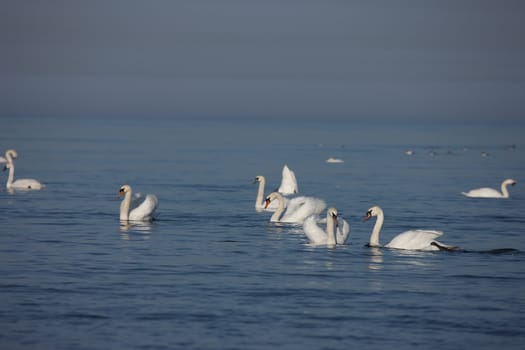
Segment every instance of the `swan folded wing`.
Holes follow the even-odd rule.
[[[320,220],[318,216],[312,215],[305,219],[303,226],[303,230],[306,236],[311,244],[326,244],[327,239],[327,235],[324,229],[318,226],[318,222],[319,223],[323,221],[326,223],[326,219]]]
[[[41,189],[45,186],[44,185],[34,179],[18,179],[12,183],[12,187],[18,189]]]
[[[287,203],[285,200],[285,204],[287,211],[288,212],[294,212],[296,211],[307,202],[308,198],[309,197],[302,196],[298,196],[300,197],[295,197],[288,200]]]
[[[338,226],[336,232],[336,240],[337,244],[345,244],[349,236],[350,232],[350,226],[347,221],[341,218],[339,219],[338,220]]]
[[[443,231],[425,230],[410,230],[402,233],[393,238],[385,247],[390,248],[402,249],[417,250],[438,250],[439,248],[432,244],[433,241],[442,235],[443,235]]]
[[[482,198],[484,197],[489,198],[493,198],[502,197],[501,193],[495,189],[491,188],[477,188],[479,189],[474,189],[467,192],[462,192],[462,194],[468,197],[477,197]]]
[[[282,173],[282,179],[281,184],[278,190],[281,194],[287,195],[294,194],[298,193],[298,187],[296,178],[294,172],[291,170],[285,165],[283,168]]]
[[[293,201],[297,198],[290,200],[289,206],[287,210],[283,216],[280,221],[284,222],[297,223],[302,223],[308,216],[312,215],[319,214],[325,209],[326,205],[324,201],[320,199],[312,197],[296,197],[302,199],[295,201]]]
[[[152,194],[148,194],[141,203],[131,210],[129,216],[129,220],[140,220],[138,221],[147,220],[152,220],[154,211],[158,208],[158,200],[156,196]],[[131,202],[137,202],[141,197],[137,198],[133,198],[135,199]]]

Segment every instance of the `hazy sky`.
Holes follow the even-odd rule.
[[[327,118],[340,119],[403,118],[525,119],[525,1],[403,0],[356,1],[344,0],[187,0],[144,1],[124,0],[82,1],[38,1],[2,0],[0,15],[0,116],[38,115],[91,116],[156,116],[184,118]]]

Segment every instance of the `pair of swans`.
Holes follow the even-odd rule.
[[[296,177],[294,172],[286,165],[284,165],[282,171],[282,178],[281,183],[277,191],[283,195],[290,195],[299,193]],[[273,211],[277,210],[277,203],[275,202],[266,208],[265,207],[264,197],[264,193],[266,181],[264,176],[260,175],[255,177],[254,182],[259,184],[258,189],[255,205],[256,211]],[[285,202],[287,202],[288,198],[284,198]]]
[[[158,200],[155,195],[149,194],[142,198],[139,194],[132,199],[132,188],[128,185],[123,185],[120,189],[119,194],[120,196],[125,195],[120,207],[120,220],[127,221],[151,221],[153,218],[154,212],[158,206]],[[19,179],[14,182],[14,172],[15,168],[13,160],[17,158],[17,152],[13,149],[8,149],[5,154],[5,159],[0,156],[0,163],[5,162],[4,170],[9,169],[9,174],[6,186],[8,190],[40,190],[46,186],[34,179]]]
[[[309,217],[304,221],[303,228],[305,234],[312,245],[325,245],[329,247],[345,243],[348,238],[350,232],[350,228],[347,222],[343,220],[338,220],[337,208],[329,208],[327,212],[326,221],[322,220],[314,216]],[[450,246],[437,241],[437,238],[443,235],[443,231],[427,230],[419,230],[409,230],[401,233],[396,236],[387,244],[383,247],[395,249],[432,251],[445,250],[451,251],[460,249],[458,247]],[[379,240],[379,236],[384,220],[384,214],[382,209],[378,206],[374,206],[369,209],[366,214],[364,220],[368,220],[373,217],[377,217],[368,245],[371,247],[381,247]],[[318,226],[319,222],[325,224],[324,229]]]
[[[271,205],[265,208],[265,204],[264,193],[266,181],[265,177],[261,175],[257,175],[259,176],[256,176],[253,183],[258,183],[259,185],[255,203],[255,207],[256,211],[260,212],[261,211],[269,211],[274,212],[276,209],[277,211],[278,203],[276,202],[271,203]],[[286,205],[288,200],[287,198],[284,198],[285,204]]]
[[[341,245],[346,243],[350,233],[350,227],[347,221],[339,217],[337,209],[335,207],[331,207],[327,210],[326,219],[322,220],[316,215],[309,216],[303,223],[303,230],[311,245],[333,247],[336,245]],[[320,227],[319,224],[324,224],[324,228]]]
[[[516,181],[512,179],[507,179],[502,182],[501,187],[501,192],[495,189],[491,188],[480,188],[471,190],[467,192],[462,192],[462,194],[468,197],[479,198],[509,198],[509,193],[507,187],[509,185],[514,186],[516,183]]]
[[[5,154],[5,160],[3,157],[2,161],[6,163],[4,167],[4,171],[9,169],[9,173],[6,185],[7,190],[41,190],[46,186],[34,179],[20,179],[14,180],[14,174],[15,168],[14,161],[18,156],[17,152],[13,149],[8,149]]]
[[[121,185],[119,192],[119,196],[125,196],[121,203],[120,210],[120,221],[152,221],[154,218],[154,213],[158,206],[158,200],[156,196],[152,194],[148,194],[144,197],[138,194],[134,196],[131,186],[127,185]]]

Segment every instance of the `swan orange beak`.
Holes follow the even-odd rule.
[[[363,219],[363,222],[368,221],[372,216],[370,212],[367,212]]]
[[[121,188],[119,191],[119,197],[123,196],[124,194],[124,192]]]
[[[268,197],[265,201],[264,209],[267,209],[271,201]]]

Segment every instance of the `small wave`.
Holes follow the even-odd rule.
[[[88,313],[74,312],[70,313],[68,313],[61,315],[65,318],[74,319],[89,319],[93,320],[100,319],[109,319],[110,317],[104,315]]]
[[[497,249],[483,250],[478,251],[470,250],[460,250],[461,252],[478,254],[482,254],[503,255],[518,255],[523,253],[520,250],[512,248],[495,248]]]
[[[156,312],[158,313],[151,313],[138,316],[138,317],[135,318],[140,321],[149,321],[168,320],[172,320],[181,317],[177,314],[172,312],[162,313]]]
[[[510,280],[514,280],[521,281],[522,279],[523,278],[504,276],[485,275],[473,274],[461,274],[457,275],[453,275],[449,277],[463,279],[476,279],[497,280],[504,281]]]

